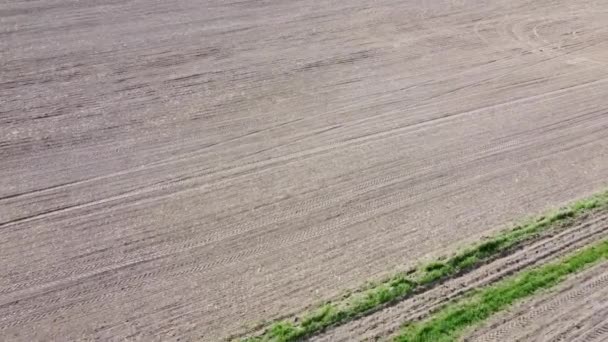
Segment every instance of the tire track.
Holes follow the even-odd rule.
[[[357,195],[337,197],[336,203],[342,203],[350,209],[340,215],[349,219],[332,218],[324,219],[332,222],[330,226],[320,225],[315,231],[305,230],[305,235],[291,234],[284,239],[277,242],[279,246],[291,245],[310,239],[311,234],[318,236],[327,230],[334,231],[340,226],[355,224],[364,220],[398,210],[403,207],[403,202],[394,202],[394,197],[390,196],[391,202],[382,201],[388,195],[380,195],[391,187],[391,191],[398,192],[418,186],[411,180],[415,179],[419,182],[423,179],[421,175],[429,173],[430,169],[422,169],[420,175],[413,175],[404,182],[401,180],[385,183],[381,186],[377,183],[373,186],[365,186]],[[127,261],[123,259],[119,262],[137,263],[150,258],[164,258],[169,256],[191,252],[232,236],[240,235],[252,231],[266,230],[271,226],[280,226],[297,218],[300,222],[310,224],[310,217],[306,214],[316,208],[309,208],[305,202],[299,202],[301,208],[291,216],[285,210],[282,216],[277,216],[266,222],[260,220],[260,226],[247,225],[245,221],[236,231],[228,232],[224,231],[221,235],[216,236],[210,235],[201,240],[191,240],[168,250],[158,250],[145,258]],[[446,185],[455,182],[459,177],[458,172],[466,173],[478,166],[486,157],[482,156],[476,156],[468,164],[463,161],[462,165],[450,165],[454,174],[448,176],[430,176],[430,181],[424,182],[421,189],[417,192],[427,197],[442,192]],[[53,278],[38,278],[37,283],[22,283],[17,287],[6,287],[1,290],[0,294],[13,292],[24,287],[33,287],[38,284],[68,277],[72,277],[80,273],[86,273],[104,266],[94,263],[86,265],[86,268],[79,267],[69,269],[70,274],[59,268],[50,273]],[[253,251],[246,254],[252,256],[273,246],[264,244],[264,236],[248,234],[237,238],[238,245],[231,245],[232,249],[246,251],[251,241],[256,241],[255,245],[260,246]],[[535,157],[521,152],[526,150],[525,146],[516,148],[508,155],[501,156],[511,164],[514,157],[520,156],[524,158],[516,163],[520,165],[531,161],[538,162]],[[349,204],[348,198],[369,198],[370,202],[359,205]],[[241,257],[230,257],[203,268],[234,262]],[[322,203],[317,208],[328,208],[331,203]],[[487,155],[492,157],[497,152],[490,150]],[[501,172],[508,172],[509,166],[505,165]],[[545,155],[551,155],[556,152],[545,150]],[[418,197],[408,197],[405,201],[410,202]],[[439,175],[443,173],[441,166],[437,165]],[[483,169],[482,173],[487,174],[492,168]],[[547,140],[548,147],[557,145]],[[466,187],[466,183],[457,185],[462,188]],[[589,143],[595,141],[592,134]],[[381,212],[374,208],[385,208]],[[564,149],[564,144],[558,148]],[[559,135],[564,133],[558,130]],[[605,131],[601,128],[598,132]]]
[[[530,300],[516,308],[513,313],[494,319],[492,323],[476,332],[464,340],[473,341],[497,341],[506,339],[520,341],[535,340],[541,338],[550,341],[590,341],[602,335],[602,323],[608,310],[608,304],[605,300],[608,289],[608,266],[604,263],[589,270],[541,298]]]

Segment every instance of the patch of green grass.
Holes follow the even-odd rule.
[[[292,320],[284,320],[271,324],[262,335],[248,338],[242,341],[263,341],[284,342],[295,341],[323,330],[331,326],[343,323],[354,318],[374,311],[390,303],[398,301],[414,293],[428,287],[474,268],[513,249],[524,242],[535,238],[551,229],[557,228],[559,224],[578,217],[592,210],[608,208],[608,191],[574,203],[564,208],[525,222],[509,230],[501,232],[477,245],[466,249],[445,260],[440,260],[429,263],[414,272],[401,272],[376,283],[368,283],[357,291],[333,302],[328,303],[319,308]]]
[[[503,310],[517,301],[530,296],[540,291],[551,287],[564,280],[567,276],[580,271],[590,266],[608,258],[608,239],[593,246],[581,250],[557,262],[549,264],[530,270],[521,272],[513,277],[503,280],[496,284],[477,291],[472,296],[448,305],[425,321],[407,326],[403,330],[393,341],[397,342],[446,342],[455,341],[465,329],[488,318],[493,314]]]

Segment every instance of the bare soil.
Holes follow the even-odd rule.
[[[260,321],[291,314],[361,283],[452,250],[521,217],[595,192],[608,182],[608,3],[602,1],[528,0],[285,1],[5,0],[0,7],[0,334],[6,341],[99,340],[217,340]]]

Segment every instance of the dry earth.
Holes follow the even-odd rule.
[[[608,2],[587,0],[436,0],[371,1],[291,0],[244,1],[220,0],[4,0],[0,5],[0,334],[7,341],[78,340],[213,340],[244,329],[243,325],[292,313],[362,282],[470,242],[518,217],[589,194],[608,182]]]

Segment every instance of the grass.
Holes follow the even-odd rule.
[[[576,218],[592,210],[608,208],[608,191],[573,203],[561,209],[525,222],[509,230],[504,231],[476,245],[466,249],[445,260],[438,260],[427,264],[411,272],[404,272],[398,273],[379,282],[368,285],[355,293],[338,300],[330,302],[308,313],[291,320],[284,320],[273,323],[261,335],[242,339],[245,342],[285,342],[296,341],[335,325],[343,323],[357,317],[370,313],[387,305],[398,301],[416,292],[430,287],[439,282],[443,281],[472,269],[515,248],[524,242],[536,238],[541,234],[558,227],[563,223]]]
[[[400,335],[395,338],[393,342],[446,342],[455,341],[468,328],[488,318],[493,314],[503,310],[517,301],[533,295],[541,290],[549,288],[564,280],[567,276],[580,271],[598,262],[608,258],[608,239],[593,246],[585,248],[557,262],[545,265],[531,270],[520,272],[519,274],[477,291],[470,297],[447,305],[428,319],[420,323],[410,325],[404,328]]]

